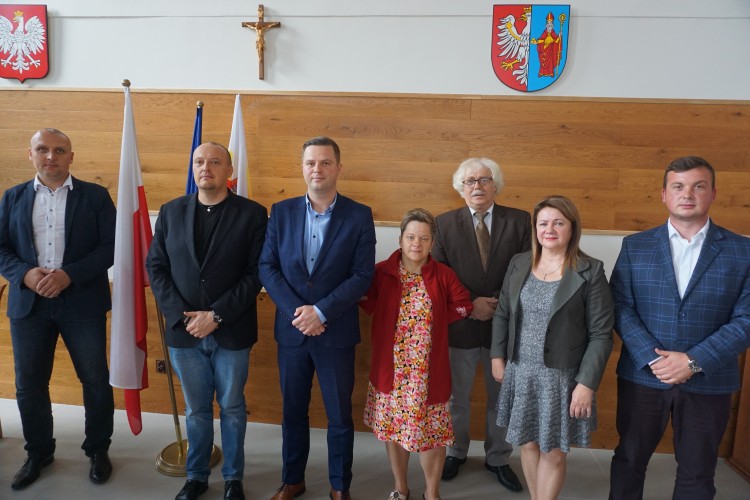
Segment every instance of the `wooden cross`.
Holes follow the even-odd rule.
[[[267,30],[282,26],[280,22],[268,22],[264,21],[264,6],[261,4],[258,5],[258,22],[242,22],[242,27],[250,28],[256,32],[256,49],[258,54],[259,66],[259,79],[264,81],[264,56],[265,42],[264,35]]]

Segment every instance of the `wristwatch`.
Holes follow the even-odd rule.
[[[699,373],[703,371],[699,364],[698,363],[693,357],[688,355],[689,361],[688,365],[690,369],[693,374]]]
[[[222,321],[223,323],[223,318],[219,315],[213,310],[212,309],[213,320],[217,325],[221,325]]]

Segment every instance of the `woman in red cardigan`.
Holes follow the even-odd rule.
[[[445,458],[445,446],[453,443],[453,433],[448,404],[451,392],[448,352],[448,323],[468,317],[473,308],[469,294],[450,268],[432,259],[430,253],[436,228],[434,217],[424,209],[413,209],[406,213],[401,223],[400,248],[386,260],[377,264],[373,283],[360,305],[372,317],[372,353],[369,388],[364,417],[366,425],[370,426],[379,440],[384,441],[395,480],[395,487],[388,500],[407,500],[411,496],[406,478],[410,452],[419,452],[427,488],[422,499],[439,500],[439,482]]]

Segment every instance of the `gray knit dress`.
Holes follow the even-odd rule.
[[[569,416],[569,410],[572,391],[578,383],[574,380],[578,369],[563,369],[547,368],[544,363],[544,346],[548,320],[553,298],[560,282],[543,282],[530,273],[521,291],[520,302],[521,312],[514,360],[507,365],[498,401],[497,425],[508,428],[506,440],[516,446],[535,441],[545,453],[557,448],[567,453],[572,445],[590,447],[590,433],[596,429],[596,406],[594,401],[591,417],[579,419]]]

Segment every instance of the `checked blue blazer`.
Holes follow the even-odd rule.
[[[625,238],[610,281],[615,307],[615,329],[624,342],[617,368],[617,375],[628,381],[652,388],[665,389],[671,386],[658,381],[647,364],[657,357],[654,348],[689,353],[705,371],[679,385],[683,391],[704,394],[726,394],[739,390],[738,355],[750,347],[750,239],[731,232],[711,222],[697,263],[683,298],[679,297],[672,260],[666,224]]]

